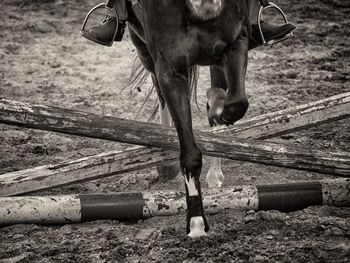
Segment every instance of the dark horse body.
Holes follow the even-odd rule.
[[[129,5],[129,30],[131,38],[146,69],[152,73],[152,78],[160,97],[165,100],[177,130],[180,143],[180,166],[185,178],[187,197],[188,214],[187,219],[187,233],[193,237],[205,235],[209,228],[204,215],[199,178],[202,166],[202,156],[193,136],[190,103],[190,81],[192,69],[197,65],[209,65],[212,83],[212,89],[224,90],[225,98],[222,110],[208,117],[220,124],[232,124],[244,115],[248,107],[244,85],[250,34],[250,25],[248,15],[248,8],[245,0],[203,0],[199,2],[217,7],[214,16],[209,18],[200,16],[195,13],[193,1],[187,0],[141,0],[139,5]]]

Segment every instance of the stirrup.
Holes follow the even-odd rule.
[[[286,25],[288,22],[286,15],[284,13],[281,8],[279,8],[276,4],[265,1],[268,3],[266,5],[262,5],[260,8],[258,16],[258,20],[257,22],[261,38],[262,41],[264,46],[273,46],[273,45],[283,41],[286,40],[292,36],[293,36],[293,33],[291,32],[286,35],[283,37],[277,39],[273,39],[269,41],[266,41],[261,27],[262,15],[263,11],[267,9],[276,9],[282,16]]]
[[[86,38],[87,39],[95,42],[94,40],[90,38],[88,30],[90,29],[86,29],[86,26],[88,21],[91,15],[99,9],[103,9],[107,10],[107,16],[108,14],[115,17],[116,17],[116,26],[112,40],[108,44],[108,46],[112,46],[113,43],[118,31],[119,25],[119,18],[117,12],[112,8],[108,6],[104,2],[93,7],[88,13],[85,18],[81,28],[80,31],[80,35]]]

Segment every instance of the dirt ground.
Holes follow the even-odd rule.
[[[208,217],[211,227],[210,236],[193,241],[185,236],[185,216],[164,217],[135,222],[102,221],[60,226],[16,225],[0,228],[0,262],[350,262],[350,208],[312,207],[288,214],[275,211],[261,212],[228,210]],[[148,84],[134,90],[122,90],[128,80],[135,51],[127,35],[124,41],[108,48],[90,42],[79,36],[79,29],[86,13],[98,1],[48,0],[1,0],[0,8],[0,97],[87,111],[100,114],[147,121],[157,100],[156,95],[152,95],[148,103],[140,110],[149,89]],[[349,81],[350,51],[349,45],[350,3],[346,0],[327,0],[287,1],[275,0],[286,12],[291,21],[297,25],[294,38],[272,48],[259,48],[250,52],[246,84],[251,107],[246,118],[350,91]],[[0,124],[0,173],[4,173],[91,155],[105,151],[127,149],[129,145],[8,126]],[[38,193],[43,195],[55,194],[183,188],[179,182],[159,182],[154,168]],[[225,160],[223,170],[226,178],[223,186],[314,180],[333,177],[307,172]],[[347,119],[274,139],[286,143],[319,149],[329,149],[340,151],[350,151],[350,124]],[[193,106],[194,126],[199,129],[207,127],[205,112],[205,91],[209,86],[208,68],[202,68],[199,92],[200,111]],[[208,159],[204,159],[203,178],[208,168]],[[265,20],[277,20],[276,16],[270,15]]]

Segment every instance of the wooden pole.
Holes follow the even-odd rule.
[[[56,165],[43,166],[31,169],[5,174],[0,177],[0,196],[5,196],[16,195],[40,190],[81,181],[85,181],[113,175],[121,173],[153,166],[163,161],[169,161],[177,159],[177,153],[170,151],[155,149],[146,149],[141,146],[124,154],[119,152],[111,152],[85,158],[71,162],[66,162]],[[265,114],[250,120],[243,121],[232,126],[222,129],[215,128],[210,130],[218,133],[234,135],[245,138],[246,137],[266,138],[281,134],[332,121],[349,117],[350,111],[350,93],[345,93],[322,100],[284,110],[272,113]],[[5,122],[17,110],[8,112],[6,100],[0,100],[0,122]],[[136,164],[133,166],[124,166],[123,163]],[[44,116],[39,114],[42,118],[43,122],[46,122]],[[17,102],[12,102],[12,106],[15,106]],[[71,112],[73,111],[61,109],[59,110]],[[3,115],[5,109],[8,116]],[[24,103],[18,105],[28,105]],[[101,120],[103,117],[98,116]]]
[[[242,138],[266,139],[303,130],[323,124],[332,122],[350,117],[350,92],[347,92],[305,104],[292,107],[282,110],[257,116],[247,120],[240,121],[229,127],[221,126],[214,127],[211,131],[220,134],[236,136]]]
[[[47,196],[44,197],[38,196],[5,197],[0,198],[0,225],[22,223],[61,224],[98,220],[131,220],[144,219],[156,216],[167,216],[185,213],[186,209],[185,192],[181,191],[162,191],[153,191],[130,193],[89,194],[79,195]],[[264,210],[276,210],[287,212],[303,209],[309,206],[315,205],[350,206],[350,179],[336,179],[332,180],[253,186],[238,186],[227,188],[220,188],[204,190],[203,199],[205,210],[209,213],[217,213],[225,209]]]
[[[23,170],[8,173],[0,175],[0,196],[11,196],[35,192],[60,186],[102,178],[142,169],[156,165],[165,162],[162,160],[175,160],[179,157],[177,152],[162,150],[157,148],[139,147],[135,147],[122,151],[111,151],[71,161],[67,161],[52,165],[45,165]]]

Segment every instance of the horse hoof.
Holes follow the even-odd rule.
[[[193,238],[198,238],[200,237],[207,236],[207,234],[205,231],[205,225],[204,220],[202,216],[195,216],[197,217],[192,217],[190,223],[190,231],[188,235],[188,237]]]

